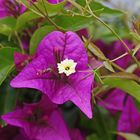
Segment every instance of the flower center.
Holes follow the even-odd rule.
[[[64,69],[68,71],[70,68],[69,66],[68,66]]]
[[[77,63],[75,62],[73,61],[75,60],[70,59],[66,59],[64,60],[59,63],[57,63],[57,66],[59,74],[63,74],[62,73],[66,74],[66,76],[68,76],[76,72],[75,68],[76,68]]]

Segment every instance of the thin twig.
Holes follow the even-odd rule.
[[[15,30],[15,35],[19,44],[20,47],[23,54],[25,54],[24,48],[20,38],[17,32]]]
[[[49,23],[51,23],[56,29],[64,32],[64,30],[61,29],[54,21],[50,19],[46,8],[46,9],[44,1],[42,0],[42,3],[43,3],[45,10],[45,15],[44,12],[36,6],[32,0],[30,0],[30,2],[38,12],[35,11],[36,11],[28,7],[27,8],[35,13],[41,16],[41,17],[46,18],[49,21]],[[38,13],[38,12],[40,12]]]
[[[129,54],[127,52],[123,54],[116,58],[112,60],[109,61],[113,62],[116,61],[122,58],[127,55]]]
[[[127,45],[119,36],[111,27],[106,24],[103,20],[96,16],[90,8],[89,4],[88,7],[88,9],[85,9],[87,13],[89,13],[91,15],[97,20],[110,30],[120,41],[127,50],[129,54],[130,54],[132,58],[138,66],[140,69],[140,64],[136,57],[132,55],[134,54],[133,53],[131,49],[129,49],[129,47]],[[81,11],[81,9],[84,10],[84,7],[83,7],[74,1],[72,0],[68,0],[70,3]]]

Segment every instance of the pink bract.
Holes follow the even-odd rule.
[[[19,109],[17,109],[14,111],[9,113],[2,116],[2,119],[7,123],[14,126],[20,127],[27,137],[32,140],[32,139],[37,140],[46,140],[46,138],[49,140],[56,140],[54,139],[61,140],[70,140],[69,132],[68,131],[64,121],[59,110],[58,109],[56,105],[49,101],[50,100],[46,97],[44,97],[39,103],[29,104],[24,105],[24,107]]]
[[[135,134],[140,135],[140,114],[137,109],[133,100],[131,97],[128,97],[127,101],[126,102],[125,106],[121,115],[118,122],[118,132],[130,133],[134,133]],[[118,140],[125,140],[119,136],[118,135]]]
[[[58,31],[54,31],[46,36],[40,43],[37,49],[37,53],[36,55],[37,57],[33,59],[33,61],[24,68],[19,75],[14,78],[11,82],[11,86],[17,88],[33,88],[37,89],[41,91],[49,97],[51,101],[57,104],[62,104],[66,102],[67,101],[71,101],[76,105],[90,118],[92,117],[91,102],[91,92],[93,80],[93,74],[89,68],[88,67],[88,57],[86,51],[82,42],[80,38],[74,33],[70,31],[65,33],[60,32]],[[76,72],[67,77],[67,76],[63,74],[59,75],[57,68],[57,63],[64,60],[65,58],[74,60],[77,64],[76,68]]]

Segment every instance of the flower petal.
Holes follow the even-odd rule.
[[[126,93],[119,89],[115,89],[113,90],[112,90],[108,93],[107,93],[105,98],[102,98],[102,101],[99,101],[98,104],[103,107],[107,109],[108,110],[113,114],[117,113],[119,111],[123,111],[124,106],[124,102],[126,94]]]
[[[122,113],[118,122],[118,132],[123,132],[134,133],[139,132],[140,126],[140,121],[139,123],[140,118],[140,114],[137,109],[132,98],[130,97],[128,97],[127,101]],[[119,135],[118,140],[122,140]]]
[[[75,104],[90,118],[92,117],[91,104],[90,105],[91,95],[91,88],[93,80],[93,74],[85,71],[89,71],[88,66],[87,68],[88,61],[88,57],[86,53],[86,51],[81,40],[80,39],[75,33],[71,32],[63,33],[58,31],[54,31],[45,37],[41,42],[38,48],[37,52],[37,56],[31,63],[26,66],[23,70],[16,78],[11,81],[11,85],[12,87],[23,88],[34,88],[39,90],[48,95],[48,96],[54,103],[61,104],[69,100],[73,102]],[[57,70],[56,55],[58,55],[58,51],[59,52],[61,60],[70,59],[77,63],[76,70],[76,72],[67,77],[63,78],[59,78],[55,74],[55,71],[58,75]],[[51,67],[54,71],[54,72],[50,72],[49,70]]]

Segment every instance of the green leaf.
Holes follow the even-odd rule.
[[[137,44],[133,50],[133,56],[137,55],[136,54],[140,49],[140,44],[138,44],[138,46]]]
[[[17,0],[18,2],[22,4],[26,7],[29,7],[30,6],[27,0]]]
[[[62,10],[63,10],[66,3],[66,0],[63,1],[57,4],[52,4],[46,1],[47,0],[42,1],[43,0],[36,2],[33,3],[36,5],[36,7],[34,5],[30,7],[32,9],[36,11],[37,12],[44,13],[42,14],[46,15],[46,10],[49,16],[54,16],[55,15]],[[36,8],[37,7],[38,7],[38,9]]]
[[[0,19],[0,33],[4,35],[8,35],[7,36],[10,34],[11,34],[11,33],[15,28],[16,23],[16,19],[12,17],[5,17],[7,18]]]
[[[19,0],[19,2],[20,2],[31,11],[36,14],[40,16],[40,17],[44,17],[44,16],[48,14],[49,16],[53,16],[55,15],[62,10],[63,10],[66,3],[66,0],[63,1],[57,4],[52,4],[46,1],[47,0],[42,1],[42,0],[35,2],[33,3],[35,4],[30,4],[32,3],[27,1],[29,0]],[[47,10],[47,14],[46,13]]]
[[[92,1],[94,2],[91,2],[90,6],[92,10],[96,12],[96,15],[97,14],[103,14],[101,15],[109,14],[113,16],[119,16],[125,13],[122,13],[124,12],[116,9],[114,9],[110,8],[104,5],[99,2]],[[99,9],[103,9],[104,10],[99,10]],[[99,11],[97,12],[95,11]]]
[[[59,15],[61,16],[56,16],[55,20],[54,18],[55,23],[57,23],[57,25],[61,27],[65,30],[69,30],[76,31],[81,29],[84,28],[88,27],[88,26],[94,22],[93,19],[94,18],[91,18],[83,16],[75,15],[76,16],[63,15]]]
[[[113,88],[119,88],[126,92],[127,93],[132,96],[140,102],[140,85],[136,82],[132,80],[123,79],[119,78],[107,78],[102,81],[106,84],[105,85],[111,86]]]
[[[29,11],[27,12],[26,12],[20,16],[18,17],[16,25],[16,30],[21,30],[22,29],[27,25],[29,25],[29,22],[35,19],[38,19],[40,16],[30,11]]]
[[[107,69],[112,72],[115,72],[109,60],[107,60],[103,62],[104,65],[106,69]]]
[[[93,134],[89,136],[85,139],[88,140],[99,140],[99,139],[96,134]]]
[[[125,13],[122,13],[124,12],[117,9],[113,9],[106,6],[99,2],[95,1],[91,1],[89,5],[90,5],[91,10],[97,15],[102,15],[100,14],[104,15],[108,14],[114,16],[119,16]],[[85,7],[86,3],[86,1],[82,0],[76,0],[76,2],[78,2],[81,6]]]
[[[118,132],[117,134],[121,136],[127,140],[140,140],[140,137],[138,135],[130,133],[124,133]]]
[[[101,76],[103,78],[115,78],[128,79],[134,80],[138,82],[140,81],[140,78],[136,75],[131,73],[125,72],[119,72],[115,73],[107,75]]]
[[[50,4],[49,2],[45,1],[44,2],[42,1],[34,2],[35,6],[33,5],[29,6],[27,0],[19,0],[23,3],[25,3],[23,4],[31,10],[26,12],[25,13],[18,17],[16,26],[16,30],[19,30],[23,28],[27,25],[29,25],[29,22],[35,19],[41,18],[44,17],[45,19],[45,16],[53,16],[57,14],[59,12],[64,9],[64,4],[65,6],[66,1],[61,2],[58,4]],[[46,13],[47,10],[47,15]]]
[[[6,47],[2,48],[0,50],[0,86],[4,80],[5,80],[8,75],[12,70],[14,67],[13,53],[16,51],[17,51],[19,50],[15,48]]]
[[[114,41],[116,41],[116,36],[113,35],[111,31],[110,33],[110,29],[109,31],[105,26],[103,26],[99,23],[97,23],[97,27],[93,30],[94,32],[93,31],[94,36],[93,36],[95,41],[96,40],[103,38],[102,39],[102,40],[108,43],[110,43]],[[113,19],[113,24],[110,24],[109,26],[116,31],[117,35],[118,33],[120,37],[123,38],[130,38],[129,30],[127,26],[123,24],[122,25],[122,21],[120,21],[119,17],[116,22],[116,20],[114,21]],[[118,25],[119,23],[119,27],[118,29]],[[114,24],[115,23],[117,24]]]
[[[44,26],[42,27],[35,31],[35,32],[32,37],[30,41],[30,54],[33,54],[35,51],[38,45],[45,35],[46,35],[55,29],[53,26]]]
[[[94,120],[93,118],[94,123],[93,124],[97,125],[95,126],[96,134],[97,134],[99,138],[97,139],[101,140],[105,140],[105,138],[108,140],[112,140],[112,136],[114,136],[110,133],[113,128],[112,127],[112,118],[109,117],[107,111],[100,107],[96,105],[95,104],[94,113]]]
[[[135,39],[140,42],[140,35],[134,32],[130,32],[130,35]]]
[[[15,105],[16,101],[16,95],[15,90],[10,87],[9,85],[9,81],[7,81],[3,83],[0,89],[0,94],[1,92],[0,97],[0,115],[7,113],[13,109]]]
[[[88,50],[91,52],[100,59],[102,60],[106,60],[107,59],[103,53],[99,48],[100,47],[97,47],[94,43],[90,42],[89,42],[88,46]],[[84,42],[86,43],[89,41],[87,39],[83,37]]]
[[[87,132],[91,132],[92,134],[88,136],[86,140],[113,140],[114,135],[110,132],[114,132],[116,129],[115,117],[111,117],[109,112],[103,108],[102,108],[98,106],[98,109],[96,105],[95,104],[94,109],[94,116],[92,120],[87,119],[83,114],[81,114],[80,119],[80,128],[83,128],[87,130]],[[94,138],[96,139],[91,139]]]

